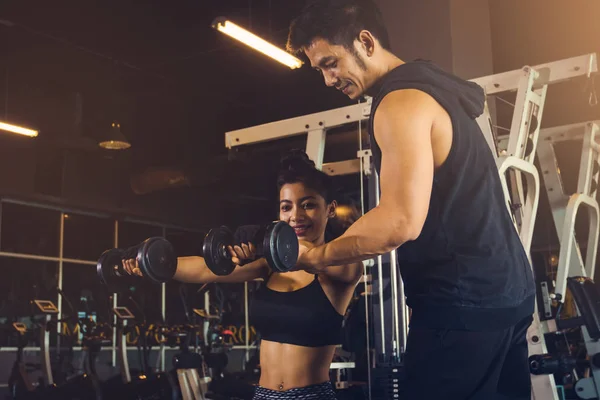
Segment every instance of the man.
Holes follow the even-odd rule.
[[[530,386],[526,333],[534,308],[535,285],[528,259],[508,212],[494,158],[475,120],[483,111],[484,94],[479,86],[456,77],[425,61],[404,62],[391,52],[388,35],[380,12],[371,0],[317,0],[311,2],[291,24],[288,41],[288,51],[305,54],[313,68],[321,74],[327,86],[334,87],[354,100],[366,94],[373,97],[371,117],[369,123],[372,149],[381,189],[380,204],[357,221],[338,239],[314,248],[303,247],[297,267],[312,271],[367,259],[396,249],[408,304],[412,310],[405,362],[407,376],[406,399],[530,399]]]

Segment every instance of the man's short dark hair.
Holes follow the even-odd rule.
[[[291,22],[287,44],[287,50],[292,53],[298,53],[305,49],[317,38],[324,39],[335,45],[341,45],[351,51],[354,47],[354,42],[362,30],[368,30],[380,43],[385,50],[390,50],[390,43],[388,33],[384,23],[382,15],[376,4],[371,0],[310,0],[299,16]]]

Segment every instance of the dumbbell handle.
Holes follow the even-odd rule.
[[[263,238],[265,234],[266,230],[261,228],[254,236],[250,242],[244,244],[253,243],[256,249],[256,254],[257,258],[263,257]],[[227,259],[231,259],[232,258],[228,248],[226,244],[222,244],[224,245],[219,246],[219,251],[221,256]],[[232,243],[232,247],[235,246],[241,246],[242,243]],[[199,256],[205,257],[201,248]]]
[[[256,249],[256,254],[259,258],[264,256],[264,243],[266,232],[267,231],[266,227],[261,227],[255,234],[253,237],[252,242],[254,245]]]
[[[124,252],[123,258],[126,260],[135,259],[137,259],[139,251],[144,242],[142,242],[123,250]]]
[[[261,226],[255,225],[257,226],[252,226],[257,230],[253,234],[250,240],[243,241],[243,243],[234,243],[234,246],[241,246],[241,244],[253,244],[255,248],[255,253],[258,259],[264,256],[264,243],[267,227],[265,226]]]
[[[286,223],[279,221],[268,225],[264,225],[249,227],[245,234],[239,236],[251,236],[250,241],[255,245],[256,249],[255,253],[257,258],[265,258],[273,270],[281,272],[286,272],[294,265],[297,259],[297,245],[298,247],[297,237],[293,229]],[[242,237],[238,239],[246,239]]]
[[[264,257],[264,248],[263,244],[264,240],[264,236],[266,232],[266,229],[261,228],[248,243],[244,243],[249,245],[250,243],[254,245],[255,249],[255,255],[257,259]],[[222,248],[223,254],[226,258],[231,259],[231,256],[227,248],[224,245]],[[254,260],[247,260],[241,259],[239,265],[243,266],[253,261]],[[242,243],[234,243],[233,246],[241,246]]]
[[[133,246],[123,250],[122,259],[124,260],[137,259],[140,244]],[[114,265],[114,271],[117,276],[122,277],[130,275],[124,270],[123,262]],[[122,249],[117,249],[120,250]]]
[[[134,259],[136,259],[138,255],[139,247],[140,249],[140,244],[134,246],[132,246],[124,250],[124,256],[123,256],[125,260]]]

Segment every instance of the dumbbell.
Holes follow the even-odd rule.
[[[294,267],[297,261],[299,252],[299,245],[296,233],[290,225],[282,221],[275,221],[265,226],[256,226],[256,231],[249,242],[255,244],[257,257],[264,257],[271,269],[275,272],[288,272]],[[235,268],[232,258],[227,247],[235,245],[234,236],[231,230],[226,225],[208,232],[204,240],[202,248],[202,254],[208,267],[215,275],[222,276],[230,274]]]
[[[114,291],[123,291],[131,283],[130,276],[123,268],[122,259],[136,259],[143,276],[154,283],[163,283],[173,278],[177,268],[177,258],[171,243],[162,237],[152,237],[137,245],[126,249],[111,249],[104,252],[99,259],[97,265],[97,273],[101,282]],[[287,272],[296,264],[299,251],[298,239],[292,227],[283,221],[276,221],[264,226],[258,226],[251,241],[256,247],[256,253],[258,257],[265,257],[272,270],[278,272]],[[202,254],[209,269],[217,275],[222,276],[229,274],[236,268],[227,247],[235,244],[232,232],[228,227],[223,226],[209,231],[205,238],[202,247]]]
[[[97,273],[100,281],[108,287],[116,291],[127,288],[127,285],[131,283],[130,276],[124,269],[122,260],[129,259],[136,259],[143,276],[149,280],[156,283],[161,283],[172,279],[176,271],[177,265],[177,258],[173,247],[169,241],[162,237],[151,237],[139,244],[126,249],[111,249],[104,252],[100,257],[97,264]]]

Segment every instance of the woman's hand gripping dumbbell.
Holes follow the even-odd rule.
[[[174,250],[170,242],[161,237],[152,237],[135,246],[125,249],[111,249],[104,252],[100,257],[97,264],[97,273],[100,281],[111,289],[116,290],[129,283],[127,278],[133,275],[143,276],[150,281],[160,283],[170,280],[175,274],[177,267],[177,258]]]
[[[298,256],[299,245],[297,237],[292,227],[283,221],[276,221],[264,226],[254,225],[237,228],[235,236],[226,226],[211,230],[206,236],[202,248],[202,255],[209,269],[216,275],[222,276],[230,274],[237,266],[255,258],[265,258],[271,269],[276,272],[287,272],[295,266]]]

